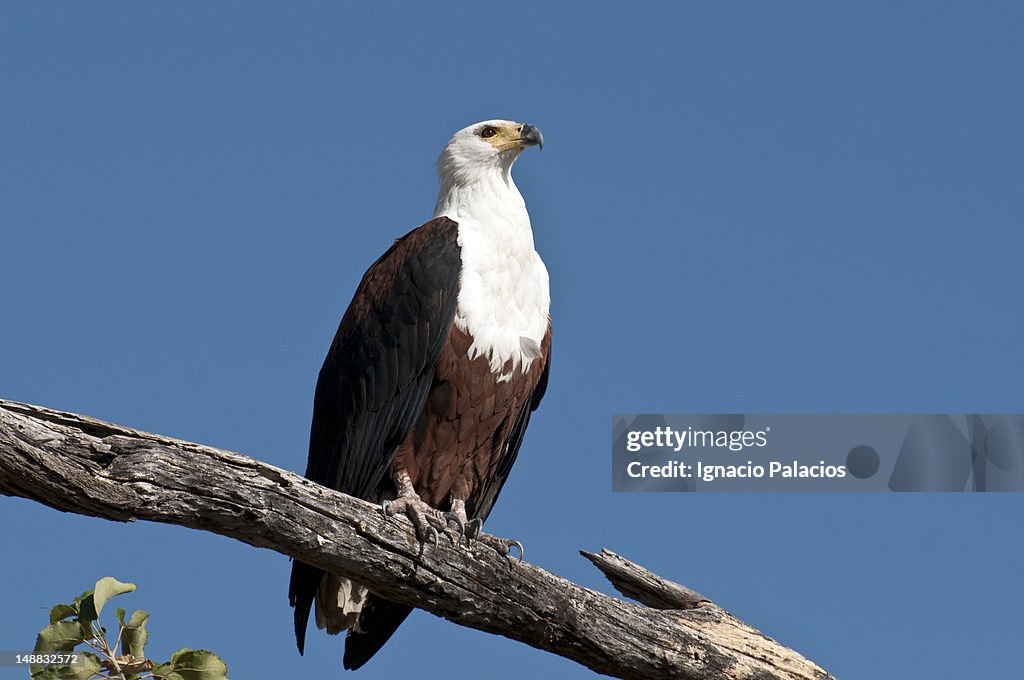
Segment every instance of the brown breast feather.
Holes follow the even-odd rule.
[[[499,461],[505,450],[516,417],[528,402],[543,372],[550,345],[550,328],[541,343],[542,356],[532,362],[525,373],[519,367],[513,371],[511,360],[502,367],[502,373],[513,372],[509,380],[498,383],[486,356],[468,357],[473,338],[453,325],[448,340],[441,353],[428,399],[414,429],[399,448],[392,466],[393,473],[403,469],[409,474],[417,492],[426,503],[441,509],[449,509],[452,497],[473,503],[474,493],[481,493],[485,482],[494,476]]]

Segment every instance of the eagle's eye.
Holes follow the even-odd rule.
[[[490,126],[486,126],[481,129],[480,133],[481,138],[486,139],[490,139],[494,137],[498,134],[498,130],[494,127]]]

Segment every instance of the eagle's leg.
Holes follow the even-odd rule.
[[[452,499],[451,504],[452,512],[445,515],[454,514],[461,520],[460,526],[463,530],[462,534],[469,540],[476,540],[490,547],[505,556],[510,556],[512,547],[517,548],[519,553],[519,561],[523,561],[524,553],[523,545],[519,541],[512,539],[507,539],[487,534],[482,531],[483,522],[480,518],[468,519],[464,500]]]
[[[401,471],[394,475],[394,482],[398,496],[393,501],[386,500],[382,502],[382,511],[386,517],[391,517],[400,513],[406,515],[413,524],[420,543],[420,555],[422,556],[426,543],[432,541],[436,549],[439,539],[439,531],[445,531],[449,525],[444,513],[433,507],[421,499],[415,490],[410,477],[405,471]]]

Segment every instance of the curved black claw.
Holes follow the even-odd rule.
[[[432,535],[433,543],[435,550],[439,547],[439,533],[433,526],[429,526],[429,531]],[[429,541],[429,539],[420,542],[420,547],[418,555],[418,559],[424,557],[426,545]]]
[[[464,533],[467,539],[474,539],[478,537],[482,534],[482,528],[483,522],[478,518],[474,518],[466,524]]]
[[[524,557],[525,553],[523,545],[519,541],[515,540],[508,540],[509,545],[508,548],[508,554],[511,558],[511,548],[514,547],[518,548],[519,553],[518,562],[522,564]]]
[[[382,515],[386,518],[390,517],[389,516],[387,509],[391,502],[391,501],[386,499],[381,501],[380,508]]]
[[[457,545],[461,546],[463,536],[466,535],[466,525],[458,514],[449,511],[442,514],[446,522],[454,522],[458,527],[459,540],[456,544]]]

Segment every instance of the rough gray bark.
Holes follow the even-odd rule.
[[[644,604],[631,603],[587,589],[529,564],[513,562],[488,548],[457,546],[443,539],[421,557],[411,524],[403,518],[384,519],[376,506],[325,488],[292,473],[236,453],[147,433],[78,415],[0,399],[0,494],[24,497],[63,511],[121,521],[144,519],[209,531],[288,555],[372,586],[380,596],[429,611],[452,622],[508,637],[573,660],[597,672],[623,678],[750,679],[821,679],[831,677],[820,667],[740,621],[699,594],[664,579],[606,550],[598,555],[584,553],[622,593]]]

